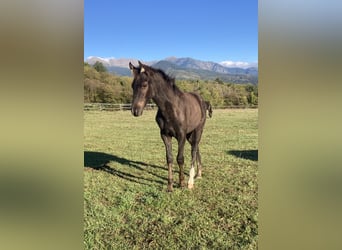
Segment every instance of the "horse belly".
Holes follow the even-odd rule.
[[[202,112],[199,106],[195,106],[194,108],[188,111],[187,122],[187,133],[189,133],[196,129],[201,123],[203,119],[202,118]]]

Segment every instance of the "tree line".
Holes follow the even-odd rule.
[[[199,93],[205,100],[210,102],[214,107],[235,106],[258,106],[258,86],[251,84],[236,84],[224,82],[218,78],[214,80],[188,80],[176,79],[176,84],[181,90],[186,91]],[[86,63],[84,65],[84,102],[91,103],[130,103],[132,99],[132,88],[131,90],[132,77],[114,75],[108,72],[101,62],[96,62],[93,66]]]

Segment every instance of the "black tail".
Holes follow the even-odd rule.
[[[212,113],[213,113],[212,107],[210,103],[211,102],[205,101],[206,107],[206,108],[208,111],[209,117],[211,118],[212,117]]]

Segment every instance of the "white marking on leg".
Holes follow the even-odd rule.
[[[189,189],[193,188],[194,182],[195,170],[193,165],[192,165],[190,170],[188,183],[188,187]]]

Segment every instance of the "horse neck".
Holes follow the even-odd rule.
[[[162,112],[165,111],[171,107],[179,98],[183,93],[175,86],[174,86],[169,82],[162,78],[158,78],[154,83],[153,85],[154,89],[154,93],[153,100]]]

